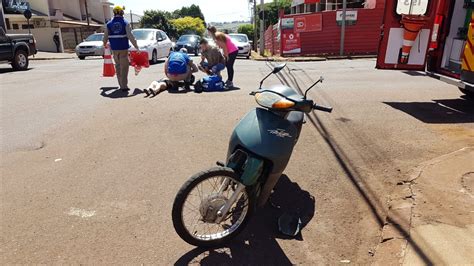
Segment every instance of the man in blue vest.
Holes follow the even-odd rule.
[[[123,18],[125,8],[120,6],[115,6],[113,10],[114,18],[107,23],[103,38],[104,48],[109,40],[110,42],[110,47],[112,51],[115,63],[117,78],[121,90],[128,91],[128,77],[129,67],[128,50],[130,47],[129,40],[135,48],[139,51],[139,48],[136,40],[131,32],[131,27],[128,21]]]

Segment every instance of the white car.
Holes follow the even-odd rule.
[[[84,60],[87,56],[103,56],[104,54],[103,39],[104,34],[102,33],[96,33],[98,34],[93,34],[87,37],[83,42],[78,45],[77,45],[75,50],[77,55],[80,60]]]
[[[248,59],[250,58],[252,49],[247,35],[245,34],[229,34],[230,37],[237,46],[238,46],[239,50],[238,55],[240,55],[244,56]]]
[[[149,59],[153,64],[157,63],[158,59],[167,57],[173,49],[172,42],[169,38],[166,33],[160,30],[154,29],[136,29],[131,31],[136,39],[140,50],[148,52]],[[131,51],[136,50],[133,46],[129,50]]]

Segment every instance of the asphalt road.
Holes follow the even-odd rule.
[[[255,215],[247,230],[229,247],[211,251],[201,251],[186,244],[175,234],[171,221],[171,207],[175,194],[188,177],[197,172],[213,166],[215,161],[225,159],[227,142],[234,126],[245,113],[257,105],[248,92],[258,88],[258,82],[271,68],[270,63],[238,60],[235,84],[241,89],[219,93],[164,93],[154,98],[146,98],[139,92],[152,81],[163,77],[162,63],[143,70],[137,77],[130,75],[130,88],[137,88],[127,95],[113,91],[116,80],[101,77],[102,59],[31,62],[31,69],[26,72],[10,72],[7,65],[0,69],[1,113],[1,223],[0,248],[2,263],[151,263],[160,265],[197,263],[220,264],[333,264],[347,260],[361,264],[370,263],[380,240],[380,229],[385,220],[385,203],[395,181],[420,162],[474,144],[474,104],[462,98],[456,88],[415,72],[378,71],[374,69],[375,61],[370,59],[288,64],[288,68],[280,76],[269,79],[267,85],[281,82],[303,89],[324,74],[325,82],[308,94],[318,102],[335,107],[333,114],[315,113],[310,115],[286,171],[275,193],[274,202],[280,209],[268,206]],[[298,239],[285,239],[277,234],[277,219],[284,211],[291,212],[298,211],[307,223]]]

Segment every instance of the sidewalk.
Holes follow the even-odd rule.
[[[38,52],[34,57],[30,57],[30,60],[54,60],[69,59],[73,59],[77,58],[77,57],[75,53],[62,53],[44,52],[38,51]]]
[[[428,265],[433,264],[452,265],[471,264],[474,260],[474,199],[474,147],[468,147],[445,155],[424,163],[415,168],[409,176],[404,180],[399,181],[395,190],[390,197],[387,222],[382,231],[382,237],[376,251],[375,260],[375,265],[392,264],[396,261],[400,264],[409,265]]]
[[[256,61],[264,61],[287,62],[311,62],[331,60],[355,59],[376,58],[377,58],[377,55],[358,55],[338,56],[333,55],[321,56],[315,56],[293,57],[285,57],[274,55],[276,56],[262,56],[257,53],[254,51],[252,51],[252,59]]]

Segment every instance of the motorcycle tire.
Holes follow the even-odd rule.
[[[216,167],[196,174],[189,179],[180,189],[175,198],[172,211],[172,217],[173,225],[177,234],[187,243],[199,247],[203,247],[207,248],[224,246],[231,240],[237,236],[246,226],[256,205],[256,198],[248,187],[246,189],[246,193],[248,201],[248,210],[239,226],[230,233],[221,238],[209,240],[204,240],[196,238],[187,230],[182,218],[183,208],[188,196],[196,186],[210,178],[217,177],[228,177],[232,179],[237,183],[238,177],[232,169],[225,167]]]

